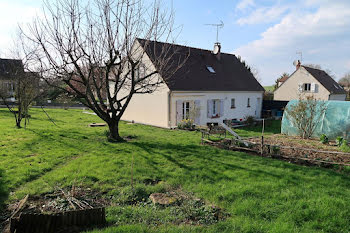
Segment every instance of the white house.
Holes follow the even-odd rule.
[[[296,67],[296,71],[286,79],[282,81],[284,82],[274,91],[274,100],[288,101],[294,99],[305,98],[308,96],[312,96],[317,99],[322,100],[338,100],[345,101],[346,97],[346,91],[331,77],[323,70],[317,69],[301,65],[299,61]]]
[[[212,51],[178,45],[173,45],[172,48],[178,52],[185,51],[190,53],[182,67],[178,70],[169,78],[164,80],[164,84],[154,92],[149,94],[134,95],[131,100],[122,118],[124,120],[168,128],[176,127],[178,123],[185,119],[193,119],[196,125],[204,125],[222,122],[229,119],[243,120],[246,116],[252,116],[259,118],[261,114],[262,102],[264,89],[254,77],[250,71],[234,54],[221,53],[219,43],[217,43],[213,53]],[[160,51],[164,43],[151,41],[147,41],[147,46],[142,61],[148,70],[143,72],[151,72],[149,69],[157,69],[157,63],[152,52],[149,48],[153,48],[157,47]],[[137,39],[133,47],[142,48],[146,41],[141,39]],[[175,55],[173,59],[177,59]]]

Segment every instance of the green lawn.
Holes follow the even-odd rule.
[[[274,90],[274,86],[272,85],[270,86],[264,86],[265,91],[273,92]]]
[[[133,140],[126,143],[114,144],[107,142],[105,135],[106,128],[88,128],[87,123],[100,122],[96,116],[85,114],[80,110],[47,110],[59,127],[54,126],[40,109],[31,109],[32,119],[27,129],[16,129],[11,115],[4,109],[0,109],[0,201],[8,202],[21,198],[26,194],[38,194],[50,191],[56,186],[66,186],[77,185],[90,187],[104,192],[106,196],[113,196],[116,202],[122,200],[130,192],[130,169],[133,154],[135,162],[134,176],[136,184],[136,191],[146,198],[150,193],[162,191],[172,187],[179,187],[224,209],[231,215],[228,219],[217,224],[196,226],[170,224],[173,212],[166,209],[159,210],[147,205],[118,205],[107,209],[107,216],[110,227],[93,232],[316,232],[350,232],[350,173],[346,170],[338,173],[334,170],[315,167],[305,167],[281,161],[200,145],[200,133],[174,130],[169,130],[134,124],[121,123],[121,134],[136,136]],[[240,128],[239,133],[248,136],[259,136],[262,128],[256,127],[248,131]],[[164,181],[154,186],[145,184],[146,179],[155,179]],[[272,127],[266,133],[273,133],[277,127]]]

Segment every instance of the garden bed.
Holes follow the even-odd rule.
[[[233,150],[243,151],[258,154],[262,156],[281,159],[300,164],[317,165],[328,167],[333,165],[350,166],[350,153],[341,151],[334,141],[327,144],[322,144],[320,141],[312,139],[302,139],[297,137],[293,137],[277,134],[279,135],[271,135],[264,137],[263,144],[261,137],[256,137],[246,138],[242,140],[232,139],[214,140],[216,141],[209,140],[205,140],[205,142],[218,147]]]
[[[85,214],[84,210],[89,215],[93,216],[103,209],[100,209],[111,204],[111,200],[105,197],[100,193],[89,188],[77,187],[73,186],[70,190],[57,188],[52,192],[34,196],[30,196],[28,195],[19,201],[9,204],[2,217],[7,220],[3,222],[1,227],[5,229],[5,231],[10,232],[9,228],[10,220],[20,222],[19,227],[24,227],[22,221],[24,216],[28,219],[36,218],[39,219],[44,219],[49,217],[56,218],[53,222],[62,222],[60,218],[63,213],[73,213],[67,218],[74,218],[75,215],[83,216]],[[88,219],[79,222],[74,219],[70,222],[73,224],[81,225],[77,231],[84,228],[83,224],[87,226],[93,221],[86,222]],[[37,232],[44,232],[44,229],[41,229]],[[30,228],[36,227],[34,225]],[[34,220],[28,220],[29,222]],[[54,227],[60,227],[59,225]],[[52,221],[51,225],[54,224]]]

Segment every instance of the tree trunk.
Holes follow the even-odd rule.
[[[17,118],[15,115],[16,121],[16,126],[17,128],[21,128],[21,120],[22,120],[18,114]]]
[[[119,120],[116,120],[114,119],[110,122],[108,122],[109,130],[109,134],[108,138],[110,141],[117,142],[121,142],[125,140],[119,135]]]

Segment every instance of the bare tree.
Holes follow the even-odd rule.
[[[238,55],[237,58],[254,77],[258,82],[261,82],[260,74],[258,69],[254,66],[253,65],[249,65],[246,61],[242,59],[242,57]]]
[[[303,139],[310,138],[313,134],[322,117],[327,109],[326,102],[317,100],[312,96],[308,96],[305,98],[300,97],[298,102],[295,104],[290,106],[285,110],[287,114],[286,115],[289,120],[298,130],[300,135]]]
[[[21,128],[21,123],[23,118],[25,118],[25,124],[26,126],[29,115],[29,109],[33,101],[40,95],[39,86],[39,77],[37,74],[25,71],[25,68],[21,60],[14,60],[15,62],[8,63],[8,66],[5,68],[10,75],[7,85],[0,86],[0,98],[3,104],[6,105],[9,110],[13,115],[15,119],[17,128]],[[10,99],[14,99],[14,103],[10,103]]]
[[[350,72],[349,72],[345,74],[338,82],[347,92],[347,99],[350,99]]]
[[[58,79],[63,81],[68,86],[64,90],[80,99],[82,103],[95,112],[109,127],[109,138],[114,141],[123,141],[119,133],[119,122],[134,94],[152,93],[168,78],[181,67],[189,54],[177,52],[170,42],[160,48],[150,41],[173,41],[173,32],[174,14],[161,8],[161,3],[157,0],[152,1],[134,0],[93,0],[84,2],[77,0],[57,0],[55,1],[46,1],[44,9],[44,17],[37,17],[28,28],[21,28],[26,42],[30,41],[35,49],[35,56],[31,56],[33,60],[33,67],[41,72],[45,80],[50,84]],[[153,65],[144,61],[146,51],[153,54]],[[154,63],[156,69],[152,69]]]
[[[310,63],[308,64],[304,64],[304,66],[305,66],[316,69],[322,69],[321,65],[317,64],[314,64]]]
[[[305,66],[316,69],[322,70],[322,69],[321,65],[317,64],[304,64],[304,66]],[[331,77],[334,79],[336,79],[336,77],[333,72],[329,69],[325,69],[324,71]]]

